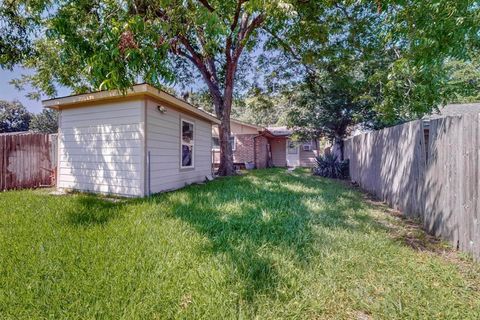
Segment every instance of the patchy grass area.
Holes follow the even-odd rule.
[[[0,193],[0,318],[59,318],[80,319],[187,318],[223,319],[250,318],[345,319],[393,318],[478,319],[480,314],[480,269],[478,265],[451,252],[444,244],[432,241],[420,231],[396,216],[387,213],[384,207],[367,201],[362,194],[339,183],[309,176],[306,171],[288,172],[278,169],[253,172],[244,176],[220,179],[213,182],[146,199],[112,201],[89,195],[51,196],[44,190]]]

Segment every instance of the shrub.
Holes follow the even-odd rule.
[[[316,161],[317,163],[314,169],[314,174],[319,176],[336,179],[347,179],[349,175],[348,172],[349,164],[347,159],[342,161],[338,160],[336,155],[330,154],[324,154],[326,155],[317,156]]]

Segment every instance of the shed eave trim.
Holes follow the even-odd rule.
[[[141,84],[134,86],[125,93],[125,94],[118,90],[102,91],[90,93],[69,96],[45,100],[42,101],[42,107],[59,110],[63,107],[71,106],[100,101],[125,98],[145,95],[168,103],[178,108],[189,112],[199,117],[212,123],[220,124],[222,122],[215,117],[174,96],[167,93],[147,84]]]

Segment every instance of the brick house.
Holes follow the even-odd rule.
[[[292,132],[285,127],[262,127],[231,119],[231,131],[232,137],[230,142],[232,146],[234,162],[237,167],[244,167],[249,163],[260,169],[270,167],[313,167],[315,164],[315,157],[318,153],[317,143],[310,141],[300,143],[289,140]],[[215,125],[212,130],[212,144],[213,164],[219,165],[219,146],[218,129]]]

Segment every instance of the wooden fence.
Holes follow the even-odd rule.
[[[408,216],[422,219],[426,231],[448,240],[457,248],[472,253],[476,259],[480,259],[479,182],[480,119],[478,115],[465,117],[449,117],[430,120],[427,126],[420,120],[389,128],[356,136],[345,141],[345,158],[350,160],[350,178],[355,181],[363,188]]]
[[[0,134],[0,190],[31,188],[54,185],[55,179],[57,148],[57,135],[53,135],[36,133],[14,133],[10,134]]]

